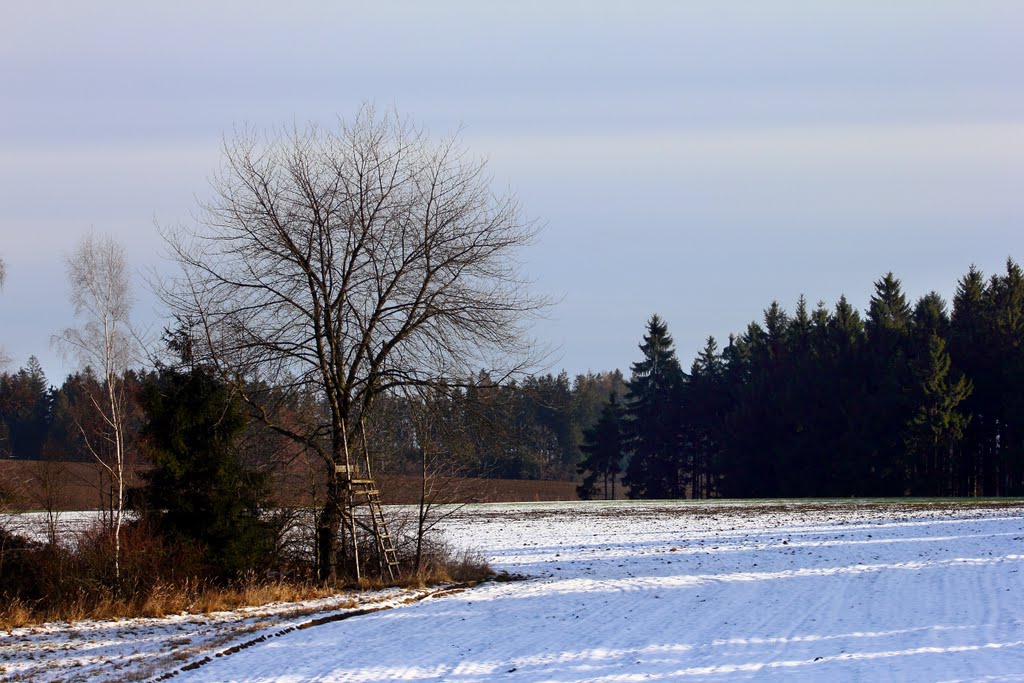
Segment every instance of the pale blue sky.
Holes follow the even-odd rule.
[[[536,335],[561,349],[554,370],[629,369],[646,319],[656,311],[667,320],[687,366],[706,336],[739,331],[775,298],[791,311],[798,294],[832,303],[842,292],[864,309],[875,278],[892,269],[914,298],[934,288],[950,298],[956,280],[972,262],[991,274],[1011,255],[1024,261],[1024,40],[1024,4],[1017,2],[789,2],[661,2],[657,3],[454,2],[362,3],[313,2],[9,3],[0,13],[0,247],[10,275],[0,299],[0,344],[20,366],[34,352],[55,383],[70,369],[50,350],[49,335],[71,323],[62,258],[90,226],[123,240],[135,267],[161,266],[155,222],[186,221],[217,160],[221,135],[237,124],[271,126],[348,117],[364,100],[396,108],[439,136],[463,125],[465,142],[488,161],[497,183],[517,191],[528,213],[547,224],[540,241],[526,256],[538,290],[563,298]],[[159,326],[162,322],[140,280],[137,320]]]

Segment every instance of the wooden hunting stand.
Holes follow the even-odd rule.
[[[380,492],[372,475],[364,429],[363,432],[363,463],[351,462],[346,433],[344,437],[345,463],[335,465],[335,474],[342,498],[342,519],[339,531],[341,553],[352,568],[357,582],[362,578],[360,559],[359,537],[368,534],[372,535],[380,567],[380,578],[394,580],[399,577],[400,571],[393,540],[387,526],[380,500]]]

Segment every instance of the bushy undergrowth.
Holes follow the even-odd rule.
[[[141,523],[129,525],[122,531],[120,576],[115,570],[110,532],[99,526],[82,533],[73,545],[49,544],[14,535],[0,528],[0,628],[7,630],[32,623],[139,617],[157,617],[184,612],[202,613],[277,602],[291,602],[335,595],[343,588],[373,589],[388,586],[418,587],[441,584],[479,582],[496,576],[482,556],[474,552],[457,551],[443,541],[427,538],[422,546],[418,573],[413,542],[399,544],[400,578],[383,580],[372,544],[362,548],[364,578],[359,583],[342,577],[337,585],[326,585],[315,580],[315,565],[307,558],[279,554],[245,573],[224,577],[215,571],[202,547],[168,539]]]
[[[405,575],[425,585],[444,583],[473,583],[492,578],[495,574],[479,551],[465,549],[457,550],[444,541],[428,536],[425,540],[418,573],[415,568],[415,556],[409,553],[404,556],[400,554],[400,561],[404,559]]]
[[[336,593],[307,579],[302,572],[294,568],[273,573],[264,571],[225,577],[212,572],[203,549],[186,543],[170,542],[143,525],[136,524],[124,528],[121,539],[120,572],[115,570],[110,532],[98,526],[82,533],[73,545],[47,544],[16,536],[0,529],[0,627],[7,628],[44,621],[141,616],[162,616],[169,613],[211,611],[280,600],[296,600]]]

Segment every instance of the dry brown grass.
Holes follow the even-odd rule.
[[[202,592],[198,597],[194,611],[205,613],[284,602],[293,602],[330,597],[338,593],[336,588],[320,584],[294,583],[284,581],[266,582],[258,582],[252,581],[233,588],[210,588]]]
[[[284,602],[297,602],[337,595],[338,589],[323,585],[299,583],[250,581],[236,586],[205,586],[193,581],[181,586],[158,584],[145,594],[127,600],[108,597],[77,598],[49,605],[44,608],[16,598],[0,606],[0,629],[9,631],[20,627],[56,621],[72,623],[84,620],[112,620],[139,617],[162,617],[183,612],[194,613],[209,613]]]
[[[18,598],[14,598],[0,609],[0,628],[7,630],[11,630],[34,623],[33,618],[33,611],[30,605]]]

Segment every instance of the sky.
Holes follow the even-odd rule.
[[[223,137],[242,125],[266,129],[310,122],[333,125],[367,102],[394,108],[438,138],[458,129],[466,146],[486,161],[497,189],[511,189],[544,229],[523,257],[536,291],[559,300],[533,333],[556,350],[549,369],[571,373],[623,369],[637,360],[645,322],[654,312],[666,319],[685,367],[711,334],[724,343],[777,300],[790,312],[799,296],[832,305],[842,293],[863,311],[876,279],[893,270],[913,300],[934,289],[950,300],[958,280],[973,263],[989,276],[1002,270],[1008,256],[1024,261],[1024,4],[1015,1],[787,2],[399,2],[39,2],[5,5],[0,22],[0,252],[9,275],[0,297],[0,344],[18,368],[34,353],[54,384],[77,365],[51,348],[50,336],[73,324],[63,261],[87,230],[108,233],[125,245],[136,276],[134,320],[157,331],[167,319],[145,284],[145,272],[170,270],[157,226],[189,222],[219,160]]]

